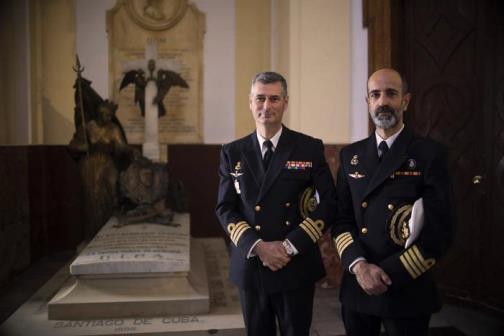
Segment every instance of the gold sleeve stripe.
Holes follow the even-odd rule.
[[[413,245],[411,249],[412,249],[416,256],[418,257],[419,261],[426,269],[427,270],[434,266],[436,262],[437,261],[433,258],[428,259],[424,259],[420,251],[416,245]]]
[[[400,260],[403,264],[406,269],[414,279],[427,271],[436,264],[436,260],[432,258],[428,259],[425,259],[416,245],[413,245],[410,249],[406,250],[400,257]]]
[[[233,240],[233,238],[236,234],[239,229],[247,225],[242,223],[237,223],[239,224],[236,224],[232,230],[230,230],[230,236]]]
[[[238,239],[236,239],[247,227],[246,225],[242,225],[242,226],[237,227],[237,229],[235,229],[232,235],[230,235],[231,240],[235,241]]]
[[[350,237],[350,238],[352,237],[350,233],[349,232],[345,232],[339,235],[335,238],[337,244],[341,239],[342,239],[346,237]]]
[[[243,221],[239,222],[235,225],[228,225],[228,229],[230,233],[230,238],[233,243],[237,246],[239,240],[244,232],[248,229],[250,229],[250,227],[247,222]]]
[[[321,239],[319,238],[322,237],[322,233],[318,228],[314,221],[310,219],[309,221],[305,220],[303,222],[305,223],[307,227],[309,227],[317,239]]]
[[[413,279],[415,279],[417,278],[419,274],[417,274],[415,270],[411,267],[409,263],[406,259],[405,255],[404,254],[400,256],[400,260],[403,265]]]
[[[246,230],[250,229],[250,226],[246,227],[238,234],[237,235],[234,242],[236,247],[238,244],[238,242],[242,235]]]
[[[349,241],[345,243],[341,246],[339,251],[337,252],[340,254],[340,258],[341,257],[345,249],[353,243],[353,240]]]
[[[346,245],[350,242],[351,244],[353,241],[353,240],[351,236],[347,236],[340,240],[336,243],[336,246],[339,252],[341,250],[342,246]]]
[[[300,226],[310,237],[314,243],[318,240],[317,239],[316,237],[305,224],[303,221],[300,225]]]
[[[304,221],[305,223],[314,229],[317,233],[320,238],[322,236],[322,232],[321,230],[313,219],[309,218],[306,218]]]
[[[353,243],[353,239],[352,235],[348,232],[344,232],[336,237],[334,240],[336,244],[337,251],[340,256],[341,257],[345,249]]]
[[[308,218],[303,221],[307,227],[308,227],[311,229],[312,233],[314,233],[318,240],[322,235],[322,233],[318,228],[314,221]]]
[[[425,273],[427,270],[425,266],[423,264],[419,259],[416,253],[411,249],[410,249],[406,251],[406,254],[410,257],[417,269],[419,269],[421,273]]]
[[[349,245],[353,243],[353,240],[351,236],[349,237],[345,237],[344,239],[340,240],[336,247],[337,247],[337,250],[341,258],[343,252]]]
[[[406,261],[415,274],[415,278],[419,276],[423,273],[416,265],[410,256],[410,254],[409,253],[405,253],[401,256],[404,256],[405,261]]]
[[[231,239],[235,240],[238,235],[245,229],[249,227],[247,224],[239,224],[241,225],[237,225],[237,226],[232,235],[231,234]]]

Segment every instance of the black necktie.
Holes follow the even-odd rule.
[[[272,151],[273,146],[272,142],[270,140],[266,140],[263,145],[267,147],[267,150],[263,158],[263,162],[264,170],[266,171],[268,168],[270,162],[273,155],[273,149]]]
[[[387,145],[386,141],[381,141],[378,147],[378,155],[380,162],[382,159],[386,154],[389,149],[388,145]]]

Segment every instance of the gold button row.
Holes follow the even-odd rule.
[[[361,203],[361,207],[363,208],[367,208],[368,207],[368,203],[365,201]],[[395,208],[394,204],[388,204],[387,207],[389,210],[393,210]]]
[[[262,211],[261,210],[261,206],[260,205],[256,205],[254,208],[256,212]],[[286,208],[288,208],[292,205],[291,204],[290,202],[286,202],[285,205]]]

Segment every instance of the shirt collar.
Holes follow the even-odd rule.
[[[403,130],[404,128],[404,123],[400,130],[390,137],[386,139],[386,140],[380,137],[376,131],[375,130],[376,142],[377,148],[381,142],[382,141],[386,141],[388,148],[392,148],[391,147],[399,135]]]
[[[281,127],[274,136],[270,139],[269,139],[272,143],[273,145],[272,150],[275,151],[279,141],[279,139],[282,133],[283,128],[281,125]],[[263,137],[256,131],[256,135],[258,140],[261,151],[263,154],[265,153],[267,149],[266,146],[263,145],[264,143],[267,139],[266,139]]]

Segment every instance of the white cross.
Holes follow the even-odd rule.
[[[153,103],[154,98],[157,96],[157,86],[155,80],[148,80],[145,89],[145,115],[144,142],[142,148],[142,155],[154,161],[160,161],[160,156],[159,133],[158,105]],[[130,61],[124,62],[122,67],[124,73],[128,71],[142,69],[144,72],[146,80],[150,75],[148,68],[148,64],[149,60],[154,60],[156,65],[153,75],[156,79],[156,70],[160,68],[177,70],[176,69],[180,67],[172,61],[168,60],[157,60],[157,42],[153,39],[149,39],[146,44],[145,56],[145,60]]]

